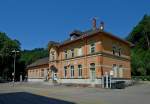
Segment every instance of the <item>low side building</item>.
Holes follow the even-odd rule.
[[[40,59],[27,66],[28,76],[28,81],[41,81],[48,80],[48,76],[49,66],[49,62],[48,64],[49,57],[45,57],[45,58]]]

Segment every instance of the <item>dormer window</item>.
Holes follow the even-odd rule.
[[[82,32],[78,30],[73,30],[75,31],[71,32],[70,36],[71,40],[73,40],[82,35]]]
[[[71,38],[71,40],[74,40],[77,36],[76,35],[72,35]]]

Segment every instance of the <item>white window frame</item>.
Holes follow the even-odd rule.
[[[90,46],[90,53],[94,53],[95,53],[96,49],[96,44],[95,43],[91,43]],[[95,50],[92,52],[93,48]]]
[[[70,67],[70,77],[73,78],[74,78],[74,66],[72,64]]]
[[[123,66],[121,65],[119,65],[119,77],[122,78],[123,78]]]
[[[90,66],[90,74],[92,75],[90,75],[92,79],[91,80],[92,82],[95,81],[96,77],[96,68],[95,63],[91,63]],[[93,77],[93,75],[94,75],[94,76]]]
[[[82,73],[83,75],[82,70],[82,65],[80,65],[82,64],[78,65],[78,77],[81,78],[82,78]],[[80,67],[79,68],[79,66],[80,66]]]
[[[114,73],[113,77],[116,78],[118,77],[118,66],[115,64],[113,64],[112,68],[114,69],[112,69]]]
[[[64,78],[67,78],[67,66],[64,66]]]
[[[82,47],[81,47],[77,49],[77,54],[78,56],[82,56]]]
[[[68,54],[66,49],[64,52],[65,59],[69,58],[68,57]]]
[[[70,52],[72,58],[73,57],[75,56],[74,49],[72,49],[70,50],[71,54]]]

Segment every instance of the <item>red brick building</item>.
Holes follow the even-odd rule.
[[[49,78],[47,77],[49,70],[49,62],[48,64],[49,57],[47,57],[37,60],[31,64],[27,66],[28,74],[28,81],[43,81]]]
[[[128,42],[109,33],[104,31],[104,27],[103,23],[98,27],[96,27],[96,21],[97,20],[93,19],[93,25],[92,29],[84,32],[82,32],[78,30],[73,31],[70,35],[69,39],[68,39],[61,43],[59,43],[51,41],[49,44],[49,61],[48,65],[50,70],[51,80],[55,81],[59,83],[63,83],[84,84],[96,84],[100,85],[102,82],[102,76],[111,72],[109,71],[113,71],[113,75],[112,77],[117,80],[121,80],[130,81],[131,77],[130,55],[130,50],[131,44]]]

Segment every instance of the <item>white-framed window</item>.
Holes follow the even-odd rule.
[[[74,49],[71,49],[71,57],[74,57]]]
[[[82,78],[82,65],[78,65],[78,77],[81,78]]]
[[[73,78],[74,78],[74,68],[73,64],[70,68],[70,77]]]
[[[67,78],[67,66],[64,66],[64,78]]]
[[[90,53],[94,53],[95,51],[95,43],[91,43],[93,44],[90,44]]]
[[[67,50],[64,51],[65,57],[66,60],[68,57]]]
[[[95,64],[96,63],[92,63],[90,64],[90,68],[91,76],[90,74],[91,78],[91,81],[95,81],[96,77]]]
[[[121,65],[119,65],[119,77],[122,78],[123,76],[123,66]]]
[[[80,47],[79,49],[78,47],[77,54],[78,56],[82,56],[82,47]]]
[[[113,77],[117,78],[118,76],[118,66],[115,64],[114,63],[112,69],[114,74]]]

